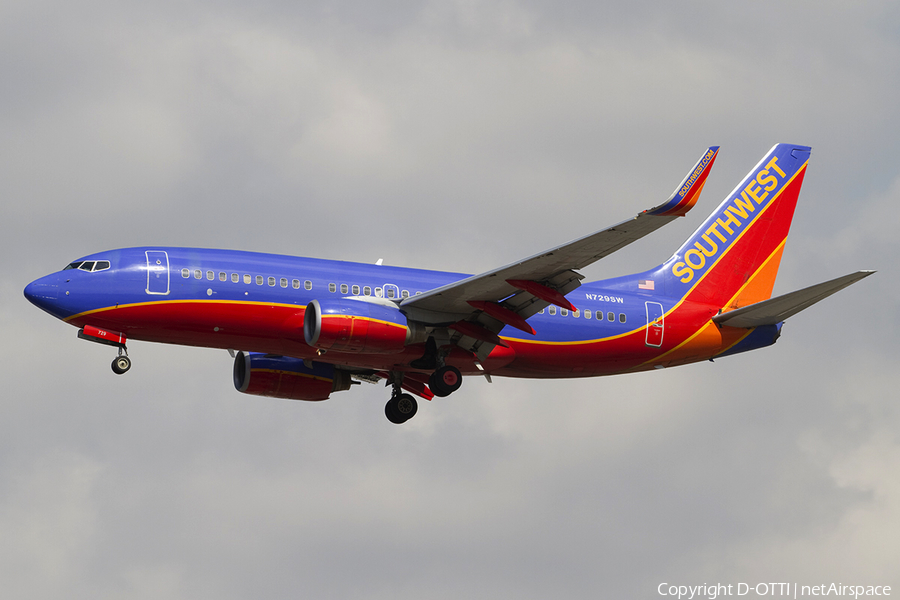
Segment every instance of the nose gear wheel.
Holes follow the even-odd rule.
[[[128,371],[131,367],[131,361],[126,355],[122,355],[115,358],[112,362],[111,367],[114,373],[119,374],[123,374]]]

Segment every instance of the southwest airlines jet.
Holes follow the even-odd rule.
[[[861,271],[775,298],[771,294],[810,154],[808,146],[776,144],[669,260],[645,272],[588,283],[579,270],[686,214],[696,204],[719,149],[710,146],[667,201],[619,224],[514,263],[475,275],[237,251],[171,247],[144,247],[113,250],[85,256],[25,287],[25,296],[39,308],[76,327],[81,338],[119,348],[111,369],[121,375],[132,366],[125,347],[127,339],[227,349],[234,355],[233,383],[241,393],[318,402],[361,381],[385,381],[394,390],[384,410],[389,421],[399,424],[416,415],[417,397],[447,396],[460,388],[463,375],[551,378],[588,377],[658,369],[717,358],[771,345],[779,336],[785,319],[874,272]]]

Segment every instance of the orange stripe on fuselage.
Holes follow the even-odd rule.
[[[730,327],[720,327],[710,321],[704,325],[686,340],[674,348],[632,369],[634,371],[646,370],[658,366],[670,367],[708,359],[728,350],[738,343],[751,333],[753,329],[742,329]]]

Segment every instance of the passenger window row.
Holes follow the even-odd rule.
[[[571,311],[575,319],[582,317],[589,320],[596,316],[597,321],[604,321],[604,311],[600,310],[594,311],[590,309],[570,311],[566,308],[561,308],[551,305],[547,310],[550,315],[556,315],[558,311],[561,316],[568,316]],[[255,283],[260,286],[266,284],[270,287],[276,287],[276,278],[272,276],[266,278],[260,274],[254,277],[249,274],[245,274],[241,277],[238,273],[231,273],[231,281],[238,284],[242,279],[245,284]],[[65,268],[72,269],[78,268],[89,271],[97,271],[109,268],[109,261],[88,261],[72,263]],[[366,286],[340,284],[340,293],[347,294],[372,296],[372,287]],[[374,288],[374,294],[377,298],[386,296],[391,299],[395,298],[397,293],[396,286],[389,285],[384,288],[378,287]],[[189,279],[193,275],[194,279],[203,279],[204,273],[199,269],[191,270],[187,268],[182,268],[182,278]],[[205,273],[206,279],[211,281],[216,279],[216,273],[208,269]],[[288,288],[288,279],[283,277],[277,280],[277,284],[284,288]],[[606,320],[610,322],[616,321],[616,314],[609,310],[606,314]],[[338,284],[329,282],[328,287],[329,292],[334,293],[338,290]],[[291,288],[300,289],[300,279],[291,279]],[[223,271],[218,273],[218,279],[223,282],[227,280],[227,273]],[[626,322],[626,313],[618,313],[618,320],[621,324]],[[312,283],[309,279],[303,282],[305,290],[312,290]],[[410,297],[410,291],[402,290],[399,296],[404,299]],[[417,291],[414,295],[419,295],[423,292]],[[543,314],[544,310],[539,311]]]
[[[358,285],[339,284],[340,294],[346,294],[350,293],[354,296],[359,296],[362,290],[362,295],[367,296],[373,295],[371,286],[363,286],[362,288]],[[397,287],[389,284],[384,287],[386,288],[374,287],[374,295],[377,297],[386,297],[392,299],[396,298],[398,293]],[[328,288],[329,292],[334,293],[339,289],[337,283],[329,283]],[[411,294],[408,290],[399,291],[400,297],[404,299],[409,298]],[[416,291],[414,295],[421,295],[422,291]]]
[[[568,316],[571,311],[575,318],[582,316],[586,319],[591,319],[596,316],[597,321],[604,321],[604,313],[601,309],[593,313],[590,309],[570,311],[565,308],[560,308],[550,305],[547,310],[550,315],[556,315],[558,311],[561,316]],[[606,312],[606,320],[613,322],[616,320],[616,315],[613,311]],[[618,320],[621,324],[626,322],[626,313],[618,313]],[[539,313],[544,314],[543,308]]]
[[[276,284],[283,288],[288,288],[288,278],[282,277],[276,280],[274,276],[265,277],[260,275],[253,276],[249,274],[245,274],[241,277],[238,273],[232,272],[229,277],[233,283],[239,283],[242,279],[245,284],[251,284],[255,281],[256,285],[262,286],[266,284],[270,287],[275,287]],[[183,268],[181,272],[183,278],[188,279],[193,275],[193,278],[198,280],[203,279],[204,275],[203,270],[195,269]],[[206,280],[212,281],[218,278],[219,281],[224,282],[228,280],[228,274],[223,271],[218,272],[218,276],[213,270],[206,270],[205,275]],[[300,289],[300,279],[291,279],[290,284],[293,289]],[[312,283],[309,279],[304,282],[304,287],[307,291],[312,289]]]
[[[276,280],[275,276],[270,276],[243,274],[232,272],[229,277],[233,283],[255,284],[260,286],[267,284],[270,288],[279,285],[283,288],[288,288],[288,278],[283,277]],[[369,286],[365,286],[340,284],[340,293],[345,294],[360,295],[371,296],[373,289]],[[204,273],[201,269],[182,268],[181,273],[183,278],[188,279],[193,278],[199,280],[204,278]],[[396,286],[386,286],[386,291],[379,287],[374,288],[374,295],[381,298],[386,294],[388,298],[395,298],[397,293]],[[216,273],[211,270],[206,270],[205,275],[206,280],[212,281],[216,279]],[[224,282],[228,280],[228,274],[221,270],[218,274],[218,280]],[[304,290],[311,291],[313,286],[311,280],[304,280],[303,284]],[[291,279],[291,288],[300,289],[300,279]],[[339,287],[334,283],[328,283],[328,292],[335,293]],[[402,290],[399,296],[407,299],[411,293],[407,290]],[[422,292],[415,292],[417,296]],[[77,268],[70,266],[66,268]],[[109,268],[107,263],[105,268]]]

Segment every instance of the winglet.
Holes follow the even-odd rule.
[[[685,216],[697,201],[716,158],[720,146],[711,146],[704,153],[666,202],[645,212],[655,216]]]

